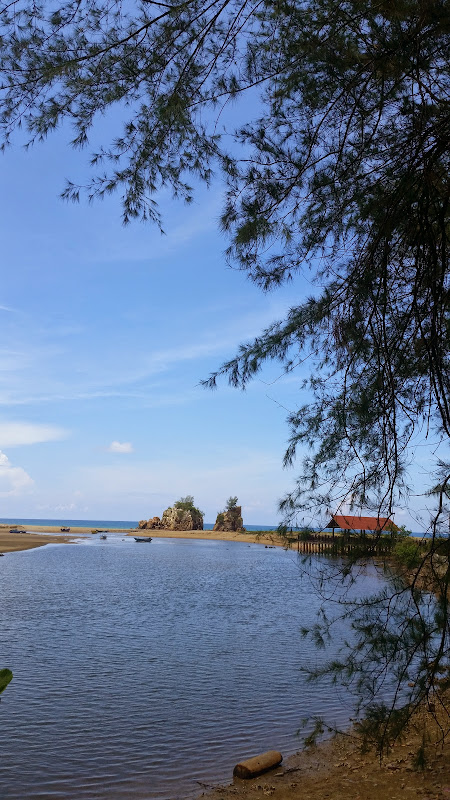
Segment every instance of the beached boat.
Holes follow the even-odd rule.
[[[151,542],[153,538],[149,537],[134,537],[136,542]]]
[[[70,532],[70,527],[61,527],[60,530],[62,532]]]
[[[9,532],[12,533],[24,533],[26,532],[22,529],[15,528],[11,528]]]

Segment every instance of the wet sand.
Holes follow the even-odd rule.
[[[198,531],[179,531],[157,530],[144,530],[132,531],[127,535],[157,538],[175,538],[207,540],[244,542],[250,544],[255,543],[268,546],[286,547],[286,540],[281,537],[275,532],[239,532],[235,533],[231,532]]]
[[[234,779],[229,785],[213,787],[203,783],[202,800],[265,800],[270,797],[274,800],[387,800],[401,800],[416,798],[424,800],[450,800],[450,741],[440,742],[442,731],[428,712],[420,711],[403,739],[395,745],[381,763],[374,752],[362,753],[359,739],[349,731],[308,750],[299,752],[285,760],[280,766],[258,777],[248,780]],[[424,722],[427,735],[427,763],[424,770],[418,772],[414,766],[414,758],[422,742],[422,731]],[[438,719],[448,732],[448,709],[443,709]],[[244,753],[242,757],[246,758],[257,753]],[[230,780],[232,771],[234,765],[230,765]]]
[[[4,553],[21,551],[31,549],[51,543],[66,543],[72,540],[69,535],[52,536],[50,535],[39,535],[35,533],[28,532],[22,533],[10,533],[8,529],[0,529],[0,553]]]

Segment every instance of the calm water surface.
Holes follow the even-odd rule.
[[[318,603],[299,571],[296,554],[242,543],[156,539],[150,544],[139,544],[110,533],[107,539],[65,546],[53,545],[0,558],[0,667],[9,666],[15,675],[0,704],[0,797],[4,800],[164,799],[200,793],[200,783],[228,781],[236,761],[273,747],[288,755],[301,746],[296,732],[303,717],[321,712],[342,725],[350,712],[348,699],[333,688],[316,690],[305,682],[299,670],[302,664],[315,662],[316,655],[299,635],[299,628],[313,619]]]

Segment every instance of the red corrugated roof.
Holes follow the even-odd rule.
[[[374,531],[379,530],[389,530],[393,525],[396,530],[397,526],[388,518],[383,517],[355,516],[333,515],[329,523],[326,527],[337,527],[343,530],[370,530]]]

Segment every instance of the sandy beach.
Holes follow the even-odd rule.
[[[69,535],[54,536],[50,535],[41,535],[32,532],[18,533],[10,533],[9,525],[8,528],[0,528],[0,554],[21,551],[38,547],[52,543],[66,543],[72,540]]]
[[[197,530],[191,531],[146,530],[132,531],[127,535],[136,536],[149,536],[153,538],[175,538],[225,541],[244,542],[248,544],[255,543],[267,546],[271,546],[286,547],[286,541],[275,532],[268,531],[260,533],[256,532],[226,532],[202,531]]]
[[[23,528],[25,532],[10,533],[10,529],[14,527],[13,525],[0,525],[0,553],[12,552],[30,549],[52,543],[62,544],[73,541],[80,537],[92,535],[92,527],[70,527],[70,533],[62,534],[59,526],[44,526],[32,525],[26,526],[17,525],[19,530]],[[113,529],[117,533],[122,533],[128,536],[150,536],[154,538],[178,538],[245,542],[249,544],[255,543],[269,547],[286,547],[286,542],[275,532],[268,532],[260,534],[255,532],[241,533],[236,533],[205,531],[173,531],[159,530],[155,531],[122,529]]]
[[[26,530],[26,532],[34,533],[61,534],[61,526],[29,525],[24,525],[18,524],[16,528]],[[69,537],[77,537],[84,534],[92,534],[92,526],[80,527],[70,527],[70,532]],[[15,527],[14,525],[0,525],[0,534],[4,532],[4,531],[9,533],[9,530]],[[118,532],[127,532],[131,529],[117,529]],[[62,536],[58,536],[58,541],[62,540]]]

